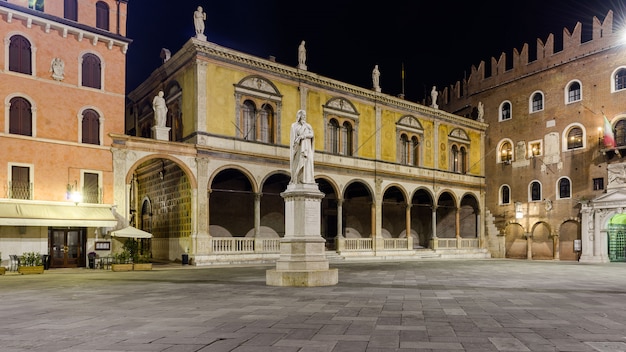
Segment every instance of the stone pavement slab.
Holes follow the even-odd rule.
[[[351,351],[561,351],[606,352],[626,351],[626,263],[588,264],[573,262],[511,260],[500,259],[433,260],[420,261],[330,264],[339,270],[339,284],[322,287],[279,287],[266,285],[265,271],[273,266],[196,267],[173,265],[155,265],[153,271],[127,272],[81,269],[51,269],[40,275],[20,275],[11,273],[0,277],[0,352],[45,351],[111,352],[116,351],[237,351],[330,351],[334,352]]]

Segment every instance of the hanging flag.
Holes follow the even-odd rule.
[[[615,148],[616,146],[615,138],[613,130],[611,125],[609,121],[605,115],[603,115],[604,119],[604,136],[603,140],[605,147],[611,148]]]

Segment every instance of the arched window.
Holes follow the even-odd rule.
[[[246,140],[253,140],[256,133],[256,108],[253,102],[247,99],[243,104],[242,109],[242,138]]]
[[[331,119],[328,124],[329,150],[330,153],[337,154],[339,153],[339,125],[336,119]]]
[[[29,0],[29,8],[34,9],[38,11],[44,11],[44,0]]]
[[[459,163],[460,170],[459,171],[464,174],[468,171],[467,168],[467,152],[466,148],[462,146],[460,149],[460,153],[459,158],[460,158]]]
[[[500,189],[500,204],[510,204],[510,187],[507,185],[502,185]]]
[[[64,18],[69,20],[76,21],[78,20],[77,9],[77,0],[64,0]]]
[[[581,86],[579,82],[577,81],[572,81],[568,86],[566,90],[566,103],[570,103],[574,102],[582,100],[581,99]]]
[[[513,160],[512,146],[510,142],[506,141],[501,144],[498,156],[500,158],[499,162],[504,163],[509,163]]]
[[[419,166],[420,160],[420,138],[423,138],[423,128],[418,119],[410,115],[402,116],[397,123],[396,129],[397,147],[397,162],[406,165]]]
[[[31,45],[29,41],[24,37],[20,35],[15,35],[10,38],[9,49],[9,71],[17,72],[32,75],[32,54]]]
[[[28,136],[32,136],[32,107],[29,101],[21,97],[15,97],[10,100],[9,117],[9,133]]]
[[[410,154],[411,156],[411,160],[410,164],[414,166],[420,165],[419,164],[419,139],[415,136],[413,136],[411,140],[412,141],[411,146]]]
[[[502,121],[508,120],[512,118],[512,107],[510,102],[506,101],[501,104],[499,111],[499,120]]]
[[[452,163],[452,172],[460,172],[459,167],[459,150],[457,146],[453,145],[451,149],[451,155],[450,159]]]
[[[617,121],[615,125],[614,131],[615,135],[615,141],[617,146],[626,146],[626,119],[622,119],[618,121]]]
[[[345,121],[342,126],[341,144],[342,146],[341,153],[344,155],[352,155],[352,145],[353,129],[351,123],[347,121]]]
[[[280,135],[281,108],[282,104],[282,96],[273,83],[262,77],[253,75],[244,78],[236,84],[234,90],[236,103],[235,108],[236,116],[235,121],[236,137],[246,140],[264,143],[276,143]],[[180,88],[177,93],[171,95],[174,96],[178,95],[179,104],[182,108],[182,99],[180,96]]]
[[[567,150],[582,148],[583,146],[583,132],[581,128],[579,127],[574,127],[569,130],[569,131],[567,135]]]
[[[82,143],[100,145],[100,118],[97,112],[91,109],[87,109],[83,112],[82,125]]]
[[[531,105],[530,112],[537,112],[543,110],[543,96],[541,92],[535,92],[532,96],[531,101]]]
[[[259,141],[266,143],[273,143],[273,136],[274,134],[272,130],[273,122],[273,118],[274,114],[271,106],[267,104],[264,104],[260,112],[259,121],[260,132]]]
[[[621,68],[615,72],[614,77],[614,90],[616,91],[624,89],[626,89],[626,68]]]
[[[571,198],[571,182],[567,177],[563,177],[558,180],[557,184],[558,190],[558,198],[561,199],[567,198]]]
[[[107,30],[108,32],[109,28],[109,7],[107,3],[102,1],[100,1],[96,3],[96,27],[100,29]]]
[[[101,89],[101,61],[96,55],[87,53],[82,58],[82,86],[94,88]]]
[[[542,198],[541,185],[538,181],[532,181],[529,187],[529,195],[530,201],[541,201]]]
[[[405,164],[405,165],[409,163],[409,155],[410,146],[408,138],[406,134],[402,134],[401,137],[400,159],[400,163]]]

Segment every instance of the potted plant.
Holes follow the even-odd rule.
[[[130,254],[126,250],[124,251],[113,255],[113,262],[111,265],[111,271],[133,271],[133,265]]]
[[[20,264],[17,271],[21,274],[40,274],[44,273],[44,266],[42,262],[42,257],[40,253],[36,252],[25,252],[20,259]]]
[[[150,259],[150,255],[146,254],[142,255],[136,255],[134,259],[133,260],[133,270],[138,271],[145,271],[152,270],[152,264]]]

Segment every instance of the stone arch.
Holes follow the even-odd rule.
[[[534,224],[531,231],[532,237],[532,259],[536,259],[545,260],[554,258],[554,241],[553,237],[549,223],[541,221]]]
[[[478,238],[479,234],[479,223],[478,223],[480,211],[479,202],[475,195],[470,193],[467,193],[461,198],[460,203],[460,236],[463,238]]]
[[[343,207],[345,220],[344,222],[344,234],[346,238],[365,238],[372,237],[374,230],[371,214],[371,210],[373,206],[374,198],[373,194],[369,186],[364,182],[360,180],[353,180],[348,183],[344,189],[343,194],[344,203]]]
[[[437,222],[436,226],[437,232],[437,237],[444,238],[456,238],[456,218],[457,202],[455,194],[448,190],[443,190],[437,198]]]
[[[406,235],[406,215],[407,197],[406,192],[400,185],[393,184],[386,187],[382,196],[382,207],[381,211],[382,215],[382,236],[389,238],[398,238],[402,232]]]
[[[411,235],[414,235],[414,248],[427,248],[433,235],[433,226],[432,222],[433,218],[434,196],[431,191],[431,190],[425,187],[420,187],[414,191],[411,200]]]
[[[520,223],[512,222],[507,224],[504,230],[505,238],[505,257],[513,259],[527,259],[527,244],[528,244],[523,226]]]
[[[216,237],[245,237],[250,231],[255,229],[255,200],[258,192],[253,178],[242,168],[231,165],[220,168],[212,174],[208,187],[210,191],[209,200],[209,235]]]

